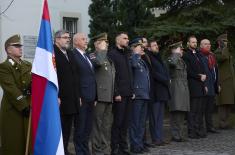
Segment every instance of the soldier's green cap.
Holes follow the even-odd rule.
[[[221,34],[221,35],[217,37],[217,41],[228,41],[227,36],[227,34]]]
[[[179,47],[183,48],[182,43],[182,41],[180,41],[175,43],[174,43],[168,46],[169,49],[174,49]]]
[[[107,41],[108,41],[108,37],[107,33],[101,33],[91,38],[91,40],[95,41],[93,42],[100,41],[104,41],[102,40]]]
[[[21,42],[21,38],[19,34],[15,34],[17,35],[14,35],[8,38],[5,42],[5,49],[7,49],[7,47],[15,45],[22,46],[23,46]]]

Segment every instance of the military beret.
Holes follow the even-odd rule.
[[[227,36],[227,34],[221,34],[221,35],[217,37],[217,41],[221,40],[224,41],[228,41]]]
[[[142,38],[137,38],[133,39],[133,40],[129,42],[129,46],[131,47],[139,45],[142,45],[143,43]]]
[[[19,34],[16,35],[14,35],[9,38],[5,41],[5,49],[7,49],[7,47],[14,45],[21,45],[22,47],[21,38]]]
[[[99,34],[91,38],[91,40],[95,41],[93,42],[98,41],[103,41],[101,40],[107,41],[108,40],[107,36],[108,37],[107,33],[103,33]]]
[[[170,49],[174,49],[179,47],[183,48],[182,43],[182,41],[178,42],[177,42],[169,45],[168,48]]]

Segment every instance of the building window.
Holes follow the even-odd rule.
[[[78,31],[78,18],[70,17],[63,17],[63,29],[69,31],[70,33],[71,38],[73,38],[73,37]],[[73,40],[71,40],[71,45],[73,45]]]

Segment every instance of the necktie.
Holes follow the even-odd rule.
[[[64,52],[63,53],[68,61],[69,61],[67,52],[66,51]]]
[[[90,61],[86,55],[87,54],[83,54],[84,57],[88,63],[91,68],[93,68],[93,67]]]

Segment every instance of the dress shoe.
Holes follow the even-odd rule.
[[[188,139],[185,138],[181,138],[181,141],[184,142],[188,142]]]
[[[176,138],[172,138],[171,140],[175,142],[187,142],[189,140],[182,138],[178,138],[180,139]]]
[[[142,151],[146,153],[150,152],[150,150],[148,149],[149,148],[144,146],[142,149]]]
[[[170,144],[171,140],[164,140],[161,142],[165,145]]]
[[[164,143],[161,141],[156,141],[152,143],[156,146],[164,146]]]
[[[130,152],[136,154],[141,154],[145,152],[141,149],[143,148],[134,148],[136,149],[132,148],[131,148]]]
[[[150,143],[144,143],[145,148],[146,147],[153,148],[156,146],[154,144]]]
[[[123,155],[131,155],[128,149],[125,149],[121,150],[122,154]]]
[[[214,133],[220,133],[220,132],[213,128],[209,129],[208,128],[207,132]]]
[[[182,142],[182,139],[180,138],[172,138],[171,140],[175,142]]]
[[[187,136],[191,139],[197,139],[201,138],[197,135],[195,134],[191,134]]]
[[[234,127],[230,126],[219,126],[218,128],[221,130],[227,130],[234,129]]]
[[[205,134],[199,134],[198,136],[201,138],[207,138],[207,135]]]
[[[117,148],[113,149],[112,148],[111,155],[120,155],[121,153],[119,149]]]

